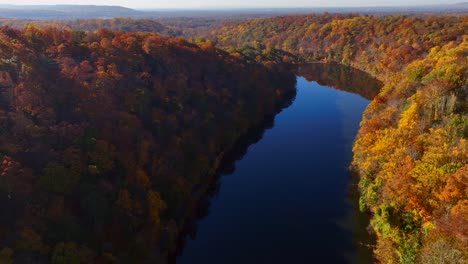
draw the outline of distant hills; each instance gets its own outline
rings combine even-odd
[[[328,7],[306,8],[245,8],[210,10],[172,9],[146,10],[139,10],[118,6],[78,5],[10,5],[0,4],[0,18],[19,19],[46,20],[67,20],[97,18],[106,19],[120,17],[143,18],[191,17],[241,18],[249,18],[268,17],[281,15],[298,14],[321,13],[327,12],[332,13],[350,13],[378,15],[398,14],[400,15],[435,14],[445,14],[464,15],[468,14],[468,2],[462,2],[455,4],[415,6],[361,7]]]
[[[123,11],[131,12],[136,10],[128,8],[119,6],[110,6],[88,5],[18,5],[4,4],[0,4],[0,8],[18,9],[25,10],[50,10],[66,12],[87,12],[104,11],[125,12]]]
[[[103,18],[126,17],[135,17],[142,16],[143,12],[132,9],[119,6],[107,6],[85,5],[28,5],[24,6],[16,5],[0,5],[0,17],[8,18],[35,19],[68,19],[91,18]]]

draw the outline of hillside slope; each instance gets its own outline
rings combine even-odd
[[[153,33],[117,33],[107,30],[88,32],[50,29],[42,30],[30,26],[22,32],[5,27],[0,29],[0,206],[5,213],[0,214],[0,263],[17,263],[165,263],[194,204],[210,183],[219,160],[241,134],[278,110],[278,105],[295,93],[293,73],[278,72],[259,64],[249,64],[240,56],[235,57],[206,43],[200,46],[179,39],[163,37]]]
[[[64,20],[83,18],[109,18],[122,17],[139,16],[143,15],[143,12],[132,9],[119,6],[80,5],[0,5],[0,17],[6,18],[29,19],[66,19]]]
[[[25,29],[28,25],[32,24],[36,27],[44,29],[48,28],[67,29],[87,31],[93,31],[103,29],[108,29],[114,31],[137,32],[150,32],[170,36],[179,36],[182,34],[180,29],[163,24],[162,23],[152,19],[139,19],[123,18],[101,19],[88,19],[66,20],[42,20],[20,19],[10,19],[0,18],[0,26],[6,26],[21,30]]]
[[[354,150],[354,168],[360,173],[361,208],[370,210],[373,215],[371,224],[377,235],[378,241],[375,251],[377,258],[383,263],[465,263],[468,258],[468,187],[468,129],[468,17],[437,17],[419,18],[398,16],[378,17],[324,14],[326,15],[290,16],[228,23],[205,35],[222,47],[236,47],[248,45],[267,51],[273,48],[282,49],[310,61],[337,62],[364,70],[384,81],[385,85],[380,94],[376,96],[366,111]]]

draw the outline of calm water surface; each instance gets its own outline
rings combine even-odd
[[[208,215],[198,222],[195,236],[186,242],[182,255],[178,257],[177,263],[186,264],[272,263],[365,263],[371,261],[369,251],[362,244],[368,243],[364,224],[359,219],[363,217],[357,211],[350,198],[350,174],[348,168],[352,158],[352,146],[362,115],[369,101],[360,95],[336,89],[343,86],[338,79],[333,83],[333,75],[325,71],[326,79],[315,70],[312,74],[303,74],[309,81],[302,77],[297,77],[297,95],[292,104],[276,116],[273,127],[265,131],[261,140],[249,147],[245,155],[235,163],[235,171],[221,177],[217,195],[212,199]],[[351,73],[339,72],[349,78],[359,78]],[[375,87],[370,88],[368,83],[362,90],[379,89]],[[360,87],[352,87],[351,91],[356,91]],[[363,93],[364,97],[369,97],[369,93]]]

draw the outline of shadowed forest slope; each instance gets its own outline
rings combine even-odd
[[[0,29],[0,201],[3,212],[0,217],[0,263],[45,263],[127,263],[166,262],[168,253],[173,251],[178,234],[198,197],[207,187],[221,157],[243,133],[277,111],[278,105],[295,92],[293,73],[275,71],[260,64],[246,63],[242,56],[233,56],[208,44],[195,45],[181,39],[169,38],[152,33],[118,33],[107,30],[89,32],[51,29],[41,30],[30,26],[22,32],[5,27]]]

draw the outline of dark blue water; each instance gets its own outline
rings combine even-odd
[[[248,148],[246,155],[235,164],[235,170],[232,174],[222,176],[218,194],[212,200],[208,216],[199,221],[195,239],[187,241],[182,255],[177,259],[177,263],[186,264],[275,263],[363,263],[368,261],[360,245],[360,235],[366,229],[356,219],[357,212],[349,198],[350,174],[348,169],[352,156],[352,146],[363,112],[369,101],[359,95],[334,89],[298,76],[296,100],[274,118],[274,126],[265,132],[261,140]]]

